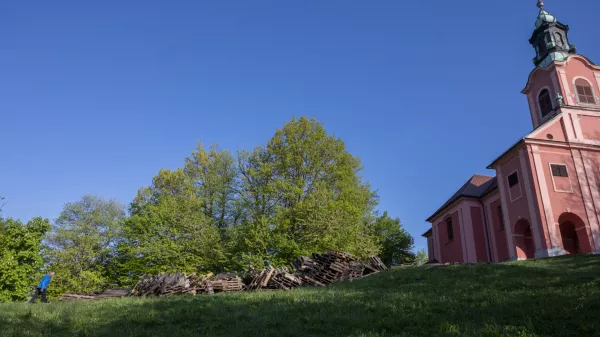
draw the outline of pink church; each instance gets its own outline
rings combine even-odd
[[[426,220],[433,226],[422,235],[428,240],[429,259],[441,262],[497,262],[583,253],[600,254],[600,68],[584,56],[577,54],[568,37],[569,28],[544,9],[544,3],[538,0],[540,10],[530,42],[535,50],[534,67],[522,92],[526,95],[533,125],[533,130],[509,148],[487,167],[496,171],[496,177],[474,175],[445,203]]]

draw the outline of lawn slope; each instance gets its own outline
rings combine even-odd
[[[325,288],[304,288],[288,292],[281,291],[226,294],[217,294],[213,296],[182,296],[163,298],[112,300],[90,303],[52,303],[48,305],[0,304],[0,336],[320,336],[588,336],[600,336],[600,257],[583,255],[494,265],[469,265],[440,267],[431,269],[419,268],[395,269],[352,282],[348,282]]]

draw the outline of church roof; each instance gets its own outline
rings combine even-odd
[[[541,8],[535,24],[536,29],[540,27],[545,23],[553,23],[557,22],[557,21],[556,17],[551,14],[547,11],[542,8]]]
[[[448,199],[440,208],[427,219],[428,222],[434,217],[443,211],[449,206],[457,200],[461,198],[480,198],[484,196],[493,190],[497,188],[497,177],[479,175],[475,174]]]

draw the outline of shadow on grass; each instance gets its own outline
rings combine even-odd
[[[0,309],[0,336],[360,336],[587,336],[600,335],[600,323],[595,313],[600,312],[600,258],[591,256],[577,256],[497,265],[453,266],[429,269],[417,268],[394,270],[349,283],[344,283],[328,288],[304,288],[289,292],[269,292],[226,294],[211,296],[184,296],[156,299],[131,299],[89,303],[62,303],[43,306],[10,305],[8,311]]]

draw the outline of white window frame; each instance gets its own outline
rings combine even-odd
[[[506,181],[509,193],[509,195],[511,203],[515,202],[523,197],[523,193],[521,185],[521,178],[519,173],[518,170],[514,170],[506,176]],[[518,181],[517,186],[519,186],[520,195],[518,197],[513,199],[512,192],[512,188],[510,185],[509,181],[509,177],[515,173],[517,173],[517,175]]]
[[[591,82],[585,77],[581,76],[577,76],[573,78],[572,82],[575,98],[578,104],[582,106],[597,106],[599,103],[598,97]],[[582,79],[586,81],[589,85],[592,91],[592,94],[594,98],[595,103],[591,104],[592,103],[584,103],[580,101],[578,92],[577,91],[576,84],[575,84],[578,79]]]
[[[570,174],[568,165],[565,163],[561,163],[549,162],[548,165],[550,173],[550,175],[552,178],[553,187],[555,192],[562,193],[574,193],[573,189],[573,185],[571,179],[571,174]],[[570,190],[561,190],[557,189],[555,181],[555,177],[552,172],[552,165],[558,165],[565,166],[565,167],[567,171],[567,177],[558,177],[561,178],[566,178],[569,180],[570,186]]]

